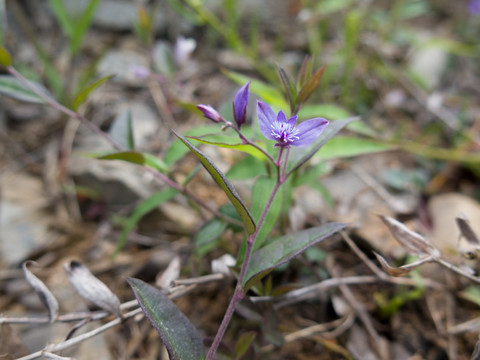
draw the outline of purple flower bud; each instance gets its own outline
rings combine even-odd
[[[291,145],[299,147],[307,146],[315,140],[323,131],[329,122],[325,119],[321,118],[315,118],[304,121],[297,126],[295,126],[297,118],[296,115],[287,120],[285,114],[281,111],[276,115],[269,105],[261,101],[257,101],[257,113],[259,128],[263,135],[268,139],[277,141],[275,146],[282,147],[288,147]]]
[[[199,104],[195,106],[203,113],[203,114],[206,118],[211,120],[216,123],[225,122],[224,118],[211,106],[209,105]]]
[[[235,122],[237,123],[238,128],[240,128],[242,124],[246,122],[246,111],[248,103],[250,81],[243,86],[239,90],[236,94],[233,101],[233,110]]]

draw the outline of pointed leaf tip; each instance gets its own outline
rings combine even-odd
[[[235,208],[243,223],[248,234],[253,234],[255,231],[256,225],[250,213],[233,186],[224,175],[209,158],[193,145],[184,137],[173,130],[172,130],[175,135],[194,153],[204,167],[209,173],[215,181],[225,193]]]

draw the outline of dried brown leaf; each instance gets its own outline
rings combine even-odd
[[[477,235],[470,225],[469,221],[468,220],[465,215],[462,214],[455,219],[458,228],[459,228],[461,235],[461,237],[465,238],[469,244],[474,245],[480,245],[480,242]]]
[[[312,75],[301,89],[298,95],[297,100],[297,104],[298,106],[302,104],[308,100],[314,91],[317,87],[320,80],[327,66],[323,66],[323,67],[319,69]]]
[[[179,256],[175,256],[170,262],[168,266],[162,273],[157,276],[155,283],[156,286],[162,289],[167,290],[171,287],[172,282],[178,279],[180,275],[180,270],[181,264]]]
[[[25,278],[28,283],[32,287],[39,297],[44,306],[47,308],[49,315],[50,322],[52,322],[57,318],[59,306],[58,302],[53,294],[44,283],[28,269],[28,266],[35,263],[32,261],[25,261],[22,266]]]
[[[440,251],[429,241],[425,238],[419,234],[411,230],[402,223],[392,218],[387,216],[379,215],[381,219],[387,226],[392,234],[399,243],[412,254],[417,255],[423,256],[428,255],[435,257],[440,257]]]
[[[379,262],[383,270],[389,275],[395,277],[399,277],[407,275],[413,269],[411,269],[400,267],[394,268],[396,267],[391,267],[388,263],[385,258],[375,252],[374,253],[374,254]]]
[[[76,290],[80,296],[101,308],[112,313],[118,317],[122,317],[120,309],[120,303],[117,297],[106,285],[91,273],[84,265],[77,261],[71,261],[64,264],[64,269],[70,282]]]

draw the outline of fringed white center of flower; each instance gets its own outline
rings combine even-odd
[[[289,124],[286,122],[274,121],[271,125],[272,130],[271,133],[277,140],[279,142],[284,144],[288,144],[295,140],[297,140],[300,138],[296,135],[300,132],[294,126]]]

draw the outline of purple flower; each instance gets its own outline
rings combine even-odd
[[[480,0],[470,0],[468,3],[468,11],[473,15],[480,15]]]
[[[240,128],[242,124],[246,122],[246,111],[248,103],[250,81],[243,86],[239,90],[236,94],[233,101],[233,110],[235,122],[237,123],[238,128]]]
[[[203,114],[206,118],[211,120],[216,123],[225,122],[225,121],[218,111],[217,111],[211,106],[209,105],[199,104],[195,106],[203,113]]]
[[[297,126],[295,126],[297,118],[296,115],[287,120],[285,115],[281,110],[277,116],[268,104],[257,100],[257,112],[259,127],[263,135],[268,139],[277,141],[275,146],[282,147],[288,147],[291,145],[301,147],[308,145],[314,141],[323,131],[329,122],[322,118],[315,118],[304,121]]]

